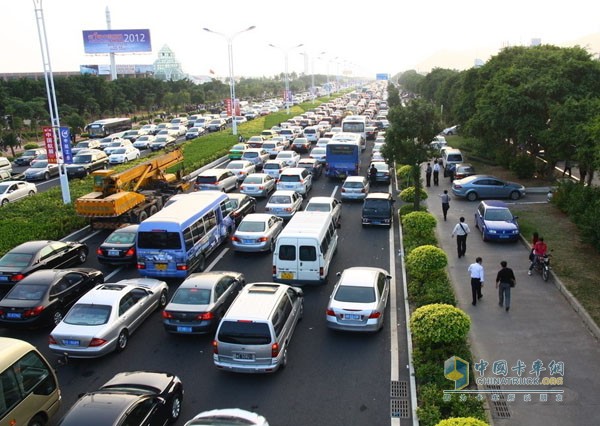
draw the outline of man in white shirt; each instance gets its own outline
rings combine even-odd
[[[481,288],[483,284],[484,280],[484,270],[482,266],[482,258],[477,256],[476,262],[469,265],[468,270],[470,274],[471,280],[472,300],[472,304],[474,307],[477,303],[477,300],[483,298]]]
[[[466,254],[466,244],[467,236],[470,232],[470,229],[467,223],[465,223],[465,217],[460,217],[459,222],[454,228],[451,235],[453,238],[456,234],[457,240],[457,244],[458,258],[464,257]]]
[[[433,171],[434,186],[439,186],[439,179],[440,165],[438,164],[438,160],[434,160]]]

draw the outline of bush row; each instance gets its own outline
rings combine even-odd
[[[475,397],[459,398],[455,395],[446,400],[442,391],[453,388],[453,383],[444,377],[444,362],[454,355],[472,364],[472,358],[467,341],[467,336],[470,326],[470,318],[461,310],[455,307],[456,301],[449,278],[445,270],[448,260],[445,252],[436,246],[437,242],[435,236],[436,218],[425,211],[413,211],[412,201],[400,208],[400,217],[402,226],[408,282],[408,295],[411,306],[412,313],[410,322],[414,345],[413,358],[417,383],[418,399],[419,406],[417,410],[420,424],[424,426],[444,425],[486,426],[486,416],[482,402]]]

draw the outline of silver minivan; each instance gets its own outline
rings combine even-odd
[[[300,288],[268,282],[260,282],[246,285],[236,298],[219,324],[213,343],[213,360],[216,367],[227,371],[247,373],[271,373],[285,367],[288,361],[288,347],[297,324],[303,315],[303,292]]]

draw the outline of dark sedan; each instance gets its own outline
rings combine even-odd
[[[220,320],[245,284],[245,279],[243,274],[236,272],[227,272],[213,271],[204,273],[193,273],[181,283],[163,312],[163,324],[167,332],[183,334],[202,334],[215,332]]]
[[[138,225],[134,224],[118,229],[111,233],[101,245],[97,248],[96,252],[99,263],[111,265],[135,264],[137,260],[135,247],[136,243]]]
[[[78,299],[97,284],[105,282],[103,272],[89,268],[75,268],[73,269],[60,269],[40,270],[32,273],[16,284],[0,302],[0,326],[12,328],[23,327],[35,327],[58,324],[62,320],[63,316]]]
[[[59,426],[96,426],[131,425],[157,426],[175,422],[179,419],[184,390],[180,378],[170,373],[143,371],[119,373],[97,390],[83,394],[79,399],[69,410],[59,423]]]
[[[303,158],[298,162],[298,167],[304,168],[311,173],[314,179],[318,179],[322,175],[323,169],[323,164],[315,159],[311,158]]]
[[[75,265],[82,264],[87,260],[89,249],[84,243],[76,242],[66,242],[47,240],[37,240],[24,243],[14,248],[5,254],[0,260],[0,288],[9,288],[29,274],[37,270],[46,269],[62,268]]]
[[[253,197],[245,194],[235,193],[230,193],[228,195],[233,206],[233,210],[231,213],[231,217],[234,219],[236,227],[237,227],[244,217],[250,213],[254,213],[256,210],[256,199]]]

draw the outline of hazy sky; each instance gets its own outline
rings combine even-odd
[[[377,73],[392,73],[417,68],[419,63],[438,51],[474,50],[481,59],[488,59],[487,51],[504,45],[529,44],[532,38],[541,38],[543,43],[560,44],[600,31],[600,0],[506,0],[502,1],[470,0],[355,1],[341,0],[306,0],[285,2],[278,0],[223,1],[209,0],[39,0],[43,6],[52,71],[75,71],[83,64],[109,64],[108,56],[84,55],[82,31],[106,29],[105,9],[110,8],[113,29],[150,29],[153,53],[117,57],[116,64],[152,64],[159,49],[166,44],[173,50],[185,73],[206,76],[211,68],[220,76],[228,75],[227,43],[224,37],[202,31],[203,26],[229,36],[254,24],[255,29],[233,39],[234,72],[236,76],[272,76],[284,71],[284,52],[267,45],[274,44],[286,49],[301,44],[305,46],[288,51],[289,72],[305,72],[305,52],[309,58],[307,73],[332,74],[350,72],[354,75],[373,77]],[[33,0],[0,0],[0,72],[18,72],[43,71]]]

